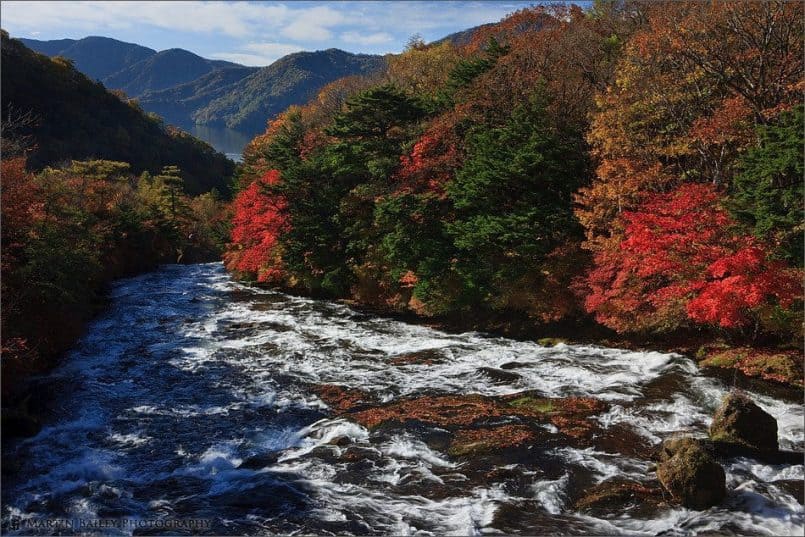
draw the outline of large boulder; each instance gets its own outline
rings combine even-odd
[[[761,450],[778,450],[778,429],[776,419],[756,405],[750,398],[741,393],[733,392],[727,396],[715,414],[709,432],[712,440],[739,444]]]
[[[670,494],[674,500],[689,508],[698,509],[704,509],[720,503],[726,495],[726,476],[723,469],[699,442],[691,438],[682,438],[666,441],[660,451],[660,462],[657,468],[657,476],[661,484]]]

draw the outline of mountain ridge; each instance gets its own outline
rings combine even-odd
[[[79,40],[66,39],[49,41],[22,39],[23,43],[31,44],[33,49],[51,56],[60,55],[72,60],[80,71],[102,82],[107,88],[121,90],[130,98],[136,98],[144,110],[158,114],[167,122],[183,126],[192,124],[231,128],[252,134],[261,133],[267,121],[291,105],[304,104],[326,84],[344,76],[365,75],[385,67],[385,56],[349,52],[336,48],[291,53],[266,66],[254,67],[218,60],[207,59],[184,49],[169,49],[158,52],[136,44],[98,36],[89,36]],[[487,25],[482,25],[450,34],[432,43],[450,42],[458,46],[468,43],[475,31]],[[93,60],[92,45],[108,46],[113,49]],[[116,57],[121,69],[114,70],[111,64]]]

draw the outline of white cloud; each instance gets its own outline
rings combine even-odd
[[[308,50],[335,45],[340,42],[368,48],[394,43],[401,48],[407,38],[419,32],[427,39],[436,39],[453,32],[484,23],[493,22],[526,3],[464,2],[422,2],[418,1],[305,3],[192,1],[25,1],[3,0],[1,7],[3,26],[14,35],[32,35],[36,32],[51,37],[82,37],[88,35],[142,35],[166,32],[175,36],[174,42],[186,43],[185,48],[193,49],[193,39],[203,40],[207,43],[217,37],[230,42],[220,54],[238,55],[252,63],[274,59],[291,49],[255,49],[241,43],[253,44],[276,38],[296,43]]]
[[[235,52],[221,52],[210,54],[212,58],[230,61],[250,66],[267,66],[283,56],[304,50],[302,46],[286,43],[248,43],[242,47],[241,51]]]
[[[219,53],[214,53],[209,55],[212,59],[225,60],[247,66],[260,67],[267,66],[275,60],[270,60],[261,55],[244,53],[229,53],[221,52]]]
[[[250,43],[242,47],[246,50],[268,56],[284,56],[284,55],[303,50],[302,46],[286,43]]]
[[[243,37],[256,34],[267,21],[277,28],[288,20],[291,10],[283,4],[232,2],[148,2],[133,1],[95,2],[27,1],[23,2],[9,1],[2,4],[2,13],[4,20],[12,22],[15,27],[26,31],[68,28],[76,30],[84,30],[96,33],[107,29],[128,28],[143,24],[159,28],[190,32],[211,33],[221,33],[233,37]]]
[[[349,32],[345,32],[340,35],[341,40],[347,43],[354,43],[364,45],[371,45],[387,43],[393,41],[394,37],[390,34],[386,32],[380,32],[369,34],[362,34],[359,32],[351,31]]]
[[[348,21],[344,15],[338,11],[328,6],[320,6],[310,8],[295,10],[293,21],[283,27],[281,31],[282,35],[288,38],[301,41],[324,41],[332,38],[331,27],[337,26]]]

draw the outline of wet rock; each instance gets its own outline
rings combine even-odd
[[[602,516],[622,512],[628,509],[638,508],[642,511],[647,509],[654,510],[666,505],[660,485],[656,481],[642,483],[615,478],[603,482],[587,490],[584,494],[575,504],[575,509],[597,516]]]
[[[374,428],[388,421],[401,422],[416,420],[430,425],[449,426],[467,426],[486,418],[503,416],[506,409],[492,398],[479,395],[452,396],[427,396],[399,401],[383,406],[373,408],[352,414],[351,418],[365,427]]]
[[[657,475],[661,484],[670,494],[674,500],[689,508],[698,509],[704,509],[720,503],[726,495],[726,477],[723,469],[699,442],[691,438],[679,438],[664,442],[660,452],[660,463],[657,468]]]
[[[592,430],[593,426],[588,417],[608,409],[607,403],[592,398],[576,397],[550,399],[538,397],[526,392],[495,398],[475,394],[465,395],[426,396],[398,401],[353,413],[349,417],[367,428],[376,429],[387,424],[417,422],[426,425],[447,428],[466,428],[471,425],[477,428],[482,425],[493,426],[500,425],[508,419],[519,418],[524,421],[553,422],[561,429],[576,431],[581,429]]]
[[[513,362],[506,362],[499,367],[504,370],[516,369],[529,367],[533,365],[528,363],[512,361]]]
[[[732,459],[740,457],[754,459],[762,463],[775,465],[780,464],[795,465],[802,464],[805,459],[805,453],[780,450],[762,450],[734,443],[708,440],[702,442],[708,450],[718,458],[725,459]]]
[[[665,440],[660,446],[657,453],[657,460],[663,463],[668,461],[681,451],[690,448],[696,448],[707,449],[703,440],[701,439],[689,437],[675,437]]]
[[[349,388],[343,386],[327,384],[323,384],[314,386],[313,390],[330,408],[339,413],[344,413],[373,402],[374,398],[369,394],[361,390]]]
[[[560,415],[581,417],[599,413],[608,410],[609,404],[595,398],[583,397],[551,398],[542,397],[530,392],[521,392],[502,397],[502,401],[505,401],[510,408],[510,412],[515,415],[534,417]]]
[[[777,465],[782,464],[791,465],[802,464],[805,459],[805,453],[780,450],[762,450],[730,442],[715,441],[710,439],[683,437],[666,440],[656,454],[656,459],[662,461],[668,460],[677,451],[682,447],[694,444],[708,452],[714,458],[721,461],[726,461],[737,458],[747,458],[756,460],[765,464]]]
[[[644,460],[647,460],[651,458],[655,450],[653,446],[647,438],[641,434],[632,426],[626,423],[616,423],[596,431],[593,440],[593,444],[596,450],[609,453],[618,453],[626,457]]]
[[[778,450],[777,423],[773,417],[758,406],[746,395],[739,393],[730,393],[716,412],[710,427],[710,438],[716,441],[735,443],[762,450]]]
[[[595,425],[587,419],[573,416],[553,416],[550,421],[558,429],[560,433],[578,440],[589,440],[597,429]]]
[[[40,420],[23,409],[13,408],[2,408],[2,434],[4,438],[30,437],[34,436],[40,432],[42,426]]]
[[[536,438],[534,431],[528,427],[520,425],[505,425],[501,426],[481,429],[458,430],[448,450],[448,454],[452,456],[475,456],[512,448],[521,447],[533,442]]]
[[[352,443],[352,441],[349,436],[344,435],[340,435],[333,438],[327,443],[334,446],[342,446],[340,447],[346,446]]]
[[[805,505],[805,482],[802,480],[783,480],[773,481],[771,484],[778,487],[789,494],[791,494],[801,505]]]
[[[351,446],[343,451],[340,457],[342,461],[351,462],[362,461],[366,460],[371,461],[377,460],[382,456],[378,450],[355,446]]]
[[[427,349],[425,350],[401,354],[391,357],[389,361],[391,365],[401,366],[408,365],[430,365],[444,361],[444,356],[439,350],[433,349]]]
[[[279,452],[272,452],[268,453],[259,454],[246,458],[238,468],[258,470],[268,467],[276,463],[279,456]]]
[[[517,381],[521,378],[520,375],[503,370],[489,367],[482,367],[477,371],[483,375],[498,383],[507,384],[513,383]]]

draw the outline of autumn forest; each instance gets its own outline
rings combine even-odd
[[[343,79],[326,86],[310,104],[288,109],[248,146],[233,209],[232,241],[224,255],[227,268],[244,278],[418,315],[486,319],[520,316],[535,326],[593,320],[614,332],[664,340],[678,335],[739,345],[792,345],[801,340],[803,243],[802,236],[802,6],[797,3],[599,3],[589,13],[575,7],[526,9],[477,32],[467,46],[427,45],[414,39],[403,54],[390,58],[386,72],[373,77]],[[770,366],[764,374],[786,375]]]
[[[177,534],[452,535],[464,534],[797,535],[805,525],[803,475],[804,171],[805,4],[797,1],[690,1],[596,0],[582,5],[547,3],[501,12],[498,2],[315,2],[143,2],[132,15],[148,47],[95,35],[78,39],[39,40],[39,31],[2,30],[2,499],[0,529],[5,534],[155,534],[173,529]],[[165,118],[198,121],[187,129],[266,125],[241,136],[242,155],[208,144]],[[199,55],[207,41],[245,44],[206,58],[169,44],[196,35]],[[122,9],[118,2],[91,2],[68,16],[101,18]],[[432,33],[392,36],[399,13],[408,13]],[[473,26],[434,40],[435,31],[456,31],[456,17],[473,9]],[[6,4],[3,16],[25,29],[26,12]],[[351,32],[357,12],[375,21]],[[322,45],[330,41],[354,44],[350,52]],[[113,525],[84,531],[84,524],[100,520]],[[122,34],[128,25],[100,26]]]

